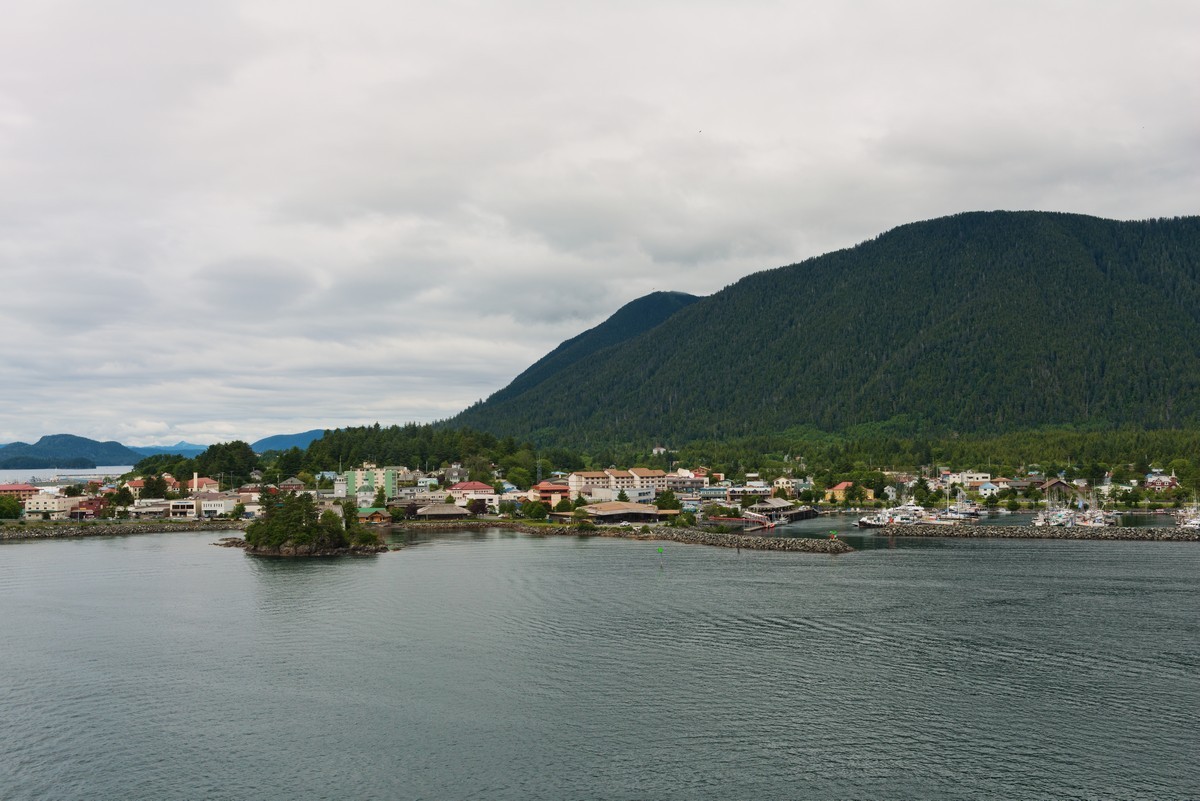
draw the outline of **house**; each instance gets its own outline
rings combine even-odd
[[[294,476],[280,482],[277,486],[281,492],[288,492],[299,493],[305,491],[305,484],[298,478]]]
[[[1056,498],[1060,500],[1074,498],[1078,493],[1078,489],[1074,485],[1059,478],[1052,478],[1040,485],[1039,488],[1045,498]]]
[[[790,495],[794,495],[796,491],[795,488],[795,480],[790,476],[780,476],[774,480],[772,486],[777,491],[781,490]]]
[[[219,491],[219,482],[208,477],[201,477],[195,474],[192,479],[187,482],[186,487],[191,493],[206,492],[215,492]]]
[[[974,471],[964,471],[957,473],[951,473],[947,471],[941,476],[947,486],[954,484],[964,487],[968,486],[973,482],[983,482],[990,481],[991,477],[990,473]]]
[[[385,508],[375,507],[360,507],[357,511],[357,518],[360,523],[378,525],[390,524],[392,520],[390,513]]]
[[[847,481],[843,481],[826,491],[828,498],[833,501],[842,502],[846,500],[846,495],[853,487],[858,486],[853,482]],[[874,499],[874,490],[869,488],[860,487],[862,494],[861,499],[869,501]]]
[[[1145,476],[1144,486],[1150,491],[1159,492],[1166,492],[1179,486],[1178,480],[1173,470],[1169,476],[1164,475],[1161,469],[1155,469],[1149,474]]]
[[[451,467],[447,468],[443,471],[443,480],[447,485],[465,482],[469,481],[469,470],[458,463],[453,463]]]

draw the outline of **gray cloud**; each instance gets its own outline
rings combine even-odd
[[[1200,8],[1189,2],[881,2],[453,3],[408,7],[370,0],[321,7],[255,0],[186,4],[125,0],[99,5],[69,0],[10,8],[0,35],[0,319],[14,349],[0,366],[0,442],[61,431],[140,444],[248,438],[316,427],[441,418],[494,391],[559,342],[654,288],[710,293],[750,273],[853,244],[898,224],[969,209],[1040,208],[1131,218],[1195,213],[1200,190],[1200,55],[1194,45]]]

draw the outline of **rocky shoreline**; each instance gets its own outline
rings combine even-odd
[[[237,548],[244,550],[248,554],[257,556],[278,557],[328,557],[354,555],[372,555],[389,551],[388,546],[383,544],[350,546],[342,548],[318,548],[312,545],[288,545],[271,548],[250,546],[242,537],[226,537],[213,544],[220,547]]]
[[[876,530],[880,536],[943,538],[974,538],[979,539],[1000,538],[1135,541],[1200,542],[1200,530],[1174,527],[1077,527],[994,526],[966,525],[948,526],[915,524],[890,526]]]
[[[0,540],[9,541],[107,536],[121,536],[182,531],[210,531],[243,530],[247,522],[236,520],[215,521],[180,521],[136,522],[37,523],[30,525],[6,524],[0,528]]]

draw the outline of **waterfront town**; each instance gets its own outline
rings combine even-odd
[[[826,487],[816,486],[812,476],[781,475],[770,479],[750,472],[736,482],[704,467],[665,470],[639,467],[553,473],[522,489],[493,472],[494,483],[470,480],[467,469],[457,463],[428,471],[366,463],[354,469],[267,482],[261,472],[252,473],[251,482],[229,487],[221,479],[197,474],[180,479],[167,473],[120,479],[59,477],[49,482],[0,484],[0,517],[50,521],[113,518],[144,520],[254,519],[262,513],[264,494],[310,493],[321,510],[330,509],[342,517],[356,511],[359,522],[385,524],[401,519],[450,521],[487,514],[603,524],[663,523],[684,514],[690,523],[698,516],[770,525],[816,515],[820,509],[847,510],[883,509],[913,502],[952,509],[989,509],[1001,513],[1050,507],[1098,510],[1124,503],[1180,507],[1185,494],[1175,474],[1156,469],[1138,479],[1114,482],[1109,474],[1092,486],[1087,479],[1029,474],[1016,479],[978,471],[930,470],[928,476],[886,471],[884,486],[869,487],[845,480]]]

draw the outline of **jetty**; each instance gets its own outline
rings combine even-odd
[[[244,530],[247,521],[235,520],[188,521],[156,520],[152,521],[129,521],[39,522],[20,524],[8,521],[0,527],[0,541],[10,541],[108,536],[179,532]]]
[[[1161,527],[1077,526],[1060,527],[1036,526],[961,525],[955,526],[918,524],[890,525],[876,530],[876,536],[893,537],[965,538],[980,539],[1000,538],[1015,539],[1053,539],[1176,542],[1200,542],[1200,529],[1165,526]]]

